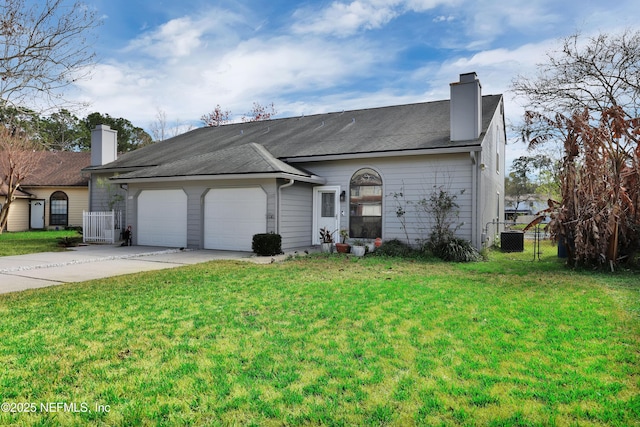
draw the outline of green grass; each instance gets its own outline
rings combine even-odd
[[[539,261],[534,261],[531,252],[514,254],[490,253],[490,261],[471,264],[451,264],[387,258],[321,255],[268,265],[224,261],[10,294],[0,296],[0,402],[53,402],[85,404],[92,412],[0,413],[0,425],[336,425],[384,425],[539,426],[559,425],[627,426],[640,424],[640,330],[639,277],[632,273],[603,274],[566,270],[547,246]],[[109,406],[109,411],[94,411],[95,405]]]
[[[58,245],[58,238],[79,236],[78,231],[68,230],[61,230],[59,231],[40,231],[18,232],[5,232],[0,235],[0,256],[20,255],[25,254],[52,251],[63,251],[67,249]]]

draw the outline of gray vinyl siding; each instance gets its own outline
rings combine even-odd
[[[400,221],[396,214],[397,206],[393,197],[393,193],[402,193],[405,200],[412,203],[406,206],[405,222],[410,244],[415,244],[417,239],[424,239],[428,237],[432,226],[431,218],[419,210],[416,204],[420,199],[428,198],[435,188],[439,187],[456,196],[456,202],[459,206],[458,222],[463,224],[457,231],[457,235],[472,241],[472,224],[474,217],[472,211],[473,199],[472,176],[474,169],[469,153],[451,155],[415,156],[402,157],[296,164],[301,167],[327,179],[326,185],[336,185],[347,193],[346,201],[341,203],[341,210],[345,213],[341,218],[340,228],[349,228],[349,183],[352,176],[357,170],[366,167],[374,169],[381,175],[383,182],[383,212],[382,239],[387,240],[396,238],[403,241],[407,240]]]
[[[313,196],[312,185],[304,183],[296,183],[293,186],[282,188],[280,194],[280,228],[279,233],[282,237],[282,248],[284,251],[296,248],[309,247],[312,243]]]
[[[127,215],[133,228],[134,244],[136,243],[138,225],[137,220],[137,199],[141,191],[148,190],[162,190],[181,189],[187,194],[187,247],[195,249],[202,249],[204,245],[204,197],[209,189],[251,187],[261,187],[267,195],[267,228],[264,232],[275,232],[276,202],[276,185],[275,180],[244,180],[240,181],[226,180],[217,180],[213,181],[200,181],[141,183],[129,184],[129,199],[127,205]]]
[[[482,155],[479,159],[480,169],[479,190],[482,194],[478,201],[479,205],[478,214],[481,232],[486,233],[486,244],[491,245],[495,237],[503,229],[502,225],[486,225],[494,221],[500,222],[504,221],[504,192],[505,168],[505,149],[506,133],[501,104],[496,110],[496,114],[491,123],[484,138]]]
[[[208,187],[200,185],[184,186],[183,188],[187,195],[187,245],[191,248],[204,248],[204,231],[203,210],[202,206],[204,198],[204,194],[206,194]]]
[[[89,182],[89,200],[88,207],[90,212],[103,212],[113,210],[122,212],[122,224],[125,229],[127,224],[126,205],[127,192],[121,188],[118,184],[110,183],[107,180],[114,174],[99,174],[93,173]]]

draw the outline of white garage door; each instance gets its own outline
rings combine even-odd
[[[143,190],[138,197],[138,245],[176,247],[186,247],[187,243],[187,196],[183,190]]]
[[[253,235],[266,232],[266,216],[267,196],[263,189],[258,187],[245,188],[211,189],[205,197],[204,216],[204,248],[209,249],[251,251]]]

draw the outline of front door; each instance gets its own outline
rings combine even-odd
[[[325,186],[321,187],[316,187],[314,191],[314,213],[313,244],[320,244],[320,230],[325,227],[331,232],[333,232],[333,238],[334,242],[339,241],[339,228],[340,212],[339,193],[340,187],[336,186]]]
[[[45,200],[30,200],[30,229],[44,229],[45,225]]]

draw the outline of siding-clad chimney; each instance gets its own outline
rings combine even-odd
[[[117,156],[117,131],[112,129],[107,125],[98,125],[91,131],[91,166],[101,166],[116,160]]]
[[[482,129],[482,98],[480,81],[479,81],[475,72],[460,74],[460,82],[450,83],[450,127],[451,141],[457,141],[474,140],[479,137]]]

